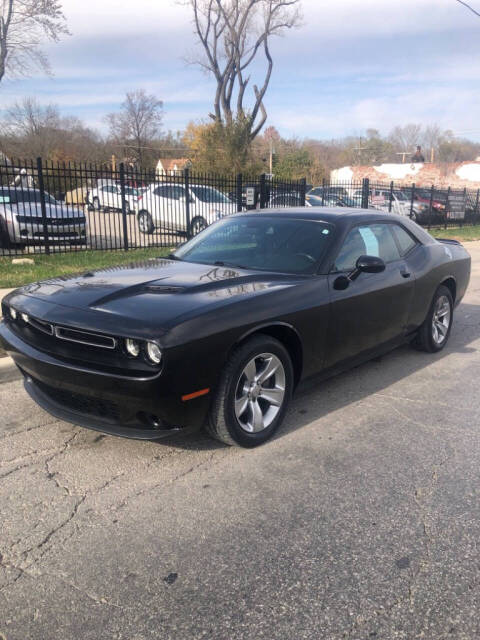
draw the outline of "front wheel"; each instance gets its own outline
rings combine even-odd
[[[429,312],[414,341],[413,346],[420,350],[432,353],[442,350],[445,346],[448,340],[450,334],[453,318],[453,300],[452,295],[447,286],[440,285],[435,293]]]
[[[293,391],[293,368],[289,353],[279,341],[267,335],[259,334],[250,339],[234,351],[221,374],[221,379],[216,391],[206,426],[207,432],[215,438],[229,445],[237,445],[250,448],[262,444],[272,436],[283,421]]]
[[[190,225],[190,232],[191,236],[195,236],[196,235],[206,228],[208,225],[205,219],[201,217],[197,217],[192,220],[192,221]]]
[[[149,212],[145,211],[141,211],[138,215],[138,223],[139,231],[143,234],[152,234],[155,228],[152,217]]]

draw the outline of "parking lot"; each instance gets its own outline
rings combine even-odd
[[[0,638],[10,640],[42,639],[57,640],[111,638],[133,640],[152,638],[276,639],[471,639],[480,637],[480,565],[477,546],[480,538],[480,286],[480,243],[470,243],[474,267],[469,292],[456,314],[450,342],[442,354],[430,355],[405,347],[326,382],[305,384],[294,399],[285,426],[275,439],[257,450],[229,449],[202,436],[156,444],[125,440],[82,429],[51,418],[28,399],[19,380],[0,385],[0,516]]]

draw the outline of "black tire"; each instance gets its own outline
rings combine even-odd
[[[294,379],[293,368],[290,356],[283,344],[274,338],[264,334],[257,334],[238,347],[231,355],[220,376],[220,381],[215,393],[205,427],[207,432],[214,438],[226,444],[251,448],[262,444],[274,434],[281,424],[284,418],[292,395]],[[279,411],[269,425],[255,433],[247,432],[236,415],[235,408],[237,393],[241,383],[244,370],[254,357],[259,359],[262,354],[275,356],[283,367],[281,373],[284,377],[284,394],[280,406],[273,409]],[[255,398],[254,402],[260,404],[265,409],[261,395],[259,399]],[[277,372],[268,379],[276,378]],[[246,414],[251,409],[246,407]]]
[[[145,211],[140,211],[137,220],[140,233],[148,235],[152,234],[155,228],[152,217],[149,212]]]
[[[447,343],[449,338],[453,321],[453,299],[449,288],[441,284],[435,293],[433,300],[426,318],[413,341],[412,344],[417,350],[433,353],[437,352],[443,349]],[[436,314],[437,306],[442,298],[448,302],[449,308],[449,312],[448,327],[445,331],[445,335],[442,335],[440,341],[435,338],[434,315]],[[440,338],[440,333],[437,328],[437,334]]]
[[[0,218],[0,248],[9,249],[13,247],[11,242],[7,225],[3,219],[4,218]]]
[[[191,221],[190,226],[190,235],[193,236],[197,235],[199,233],[207,227],[208,225],[207,221],[204,218],[200,217],[196,217]]]

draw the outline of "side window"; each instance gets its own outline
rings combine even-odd
[[[185,196],[185,192],[184,188],[180,186],[170,185],[164,185],[158,186],[155,190],[155,195],[166,198],[175,200],[179,200],[180,198]]]
[[[335,262],[335,270],[340,271],[352,271],[355,267],[358,258],[363,255],[367,255],[379,257],[387,263],[400,259],[400,254],[390,228],[391,224],[383,224],[362,225],[354,228],[349,232],[339,253]]]
[[[402,256],[404,256],[408,253],[417,245],[417,241],[403,228],[397,225],[392,225],[395,236],[400,247],[400,251]]]

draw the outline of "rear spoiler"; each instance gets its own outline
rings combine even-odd
[[[458,240],[452,239],[436,238],[437,241],[444,244],[448,244],[461,245],[461,244]]]

